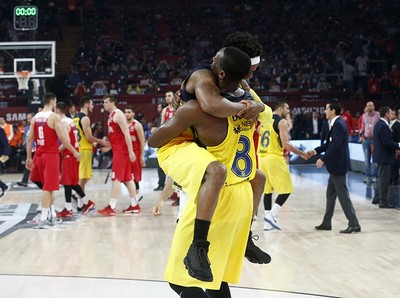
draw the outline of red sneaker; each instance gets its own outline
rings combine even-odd
[[[88,203],[83,206],[83,209],[82,214],[85,215],[93,208],[94,208],[95,204],[95,203],[90,200],[88,200]]]
[[[104,209],[100,210],[98,210],[98,214],[99,213],[105,216],[115,216],[116,214],[115,209],[112,209],[110,205],[107,205]]]
[[[170,205],[174,207],[181,205],[180,204],[180,202],[179,198]]]
[[[136,206],[132,206],[130,205],[127,209],[123,210],[123,213],[138,213],[142,210],[141,209],[139,205],[138,203]]]
[[[173,193],[170,197],[169,199],[175,201],[179,199],[177,192],[173,192]]]
[[[57,212],[56,214],[58,218],[65,218],[63,217],[69,218],[73,216],[73,215],[72,211],[70,211],[65,208],[60,212]]]

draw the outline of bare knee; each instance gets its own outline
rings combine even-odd
[[[225,166],[221,163],[217,161],[214,161],[209,164],[206,170],[205,177],[206,181],[208,179],[215,181],[213,182],[220,181],[222,182],[220,183],[224,183],[226,179],[227,174],[227,170]]]

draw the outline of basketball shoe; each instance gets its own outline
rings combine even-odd
[[[65,208],[60,212],[57,212],[57,217],[60,218],[66,217],[69,218],[73,216],[73,215],[72,211],[70,211]]]
[[[248,240],[245,252],[245,256],[250,262],[260,264],[267,264],[271,262],[271,259],[270,255],[263,251],[258,247],[254,244],[253,239],[257,241],[260,237],[257,235],[253,236],[251,231],[250,231]]]
[[[88,213],[89,213],[90,210],[94,208],[95,204],[95,203],[90,200],[88,200],[88,203],[83,206],[82,214],[85,215]]]
[[[116,214],[115,209],[111,208],[110,204],[109,206],[108,204],[104,209],[98,210],[98,214],[99,213],[105,216],[115,216]]]
[[[184,260],[185,268],[187,269],[190,276],[199,280],[207,282],[213,282],[213,276],[211,271],[210,262],[208,258],[208,251],[210,243],[206,240],[199,239],[193,241]]]
[[[138,204],[134,206],[130,205],[127,209],[123,210],[123,213],[138,213],[142,210],[141,209],[139,205],[140,204]]]
[[[269,212],[264,218],[264,221],[269,224],[273,227],[273,229],[281,230],[282,228],[275,217]],[[266,230],[265,227],[264,230]]]

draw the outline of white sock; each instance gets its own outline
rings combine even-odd
[[[51,206],[50,204],[50,210],[52,218],[53,217],[57,217],[54,204],[52,204]]]
[[[86,196],[82,198],[82,200],[85,205],[88,204],[88,200],[89,201],[87,197]]]
[[[109,204],[112,209],[115,209],[117,200],[113,198],[111,198]]]
[[[135,198],[131,198],[131,206],[136,206],[138,203],[137,199],[134,197]]]
[[[275,203],[272,208],[271,211],[271,213],[273,217],[277,217],[279,211],[281,207],[280,205]]]
[[[83,201],[82,198],[78,198],[78,203],[77,204],[79,208],[82,208],[84,204],[83,205]]]
[[[47,219],[49,212],[49,208],[42,208],[41,213],[40,221],[41,219],[41,221],[45,221]]]
[[[271,210],[265,210],[265,216],[269,215],[267,214],[270,213]]]
[[[72,204],[71,203],[67,203],[66,201],[65,206],[66,210],[71,211],[72,209]]]

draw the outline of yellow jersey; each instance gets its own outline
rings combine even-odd
[[[87,115],[81,112],[79,112],[73,119],[74,122],[78,132],[79,151],[80,150],[92,150],[93,148],[92,143],[88,141],[84,133],[81,123],[81,119]]]
[[[270,154],[283,155],[284,148],[283,148],[281,140],[279,135],[279,131],[278,124],[282,118],[278,115],[274,114],[272,118],[273,118],[272,122],[265,123],[261,123],[259,129],[260,127],[260,133],[258,151],[258,156],[265,156],[265,154]]]

